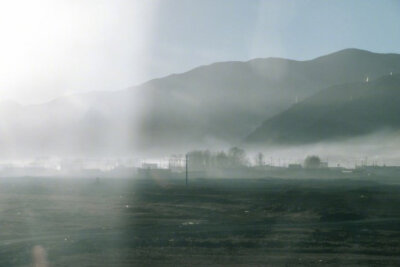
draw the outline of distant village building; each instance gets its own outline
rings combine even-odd
[[[183,172],[185,169],[185,156],[181,155],[172,155],[169,159],[168,164],[168,168],[173,172]]]
[[[159,167],[157,163],[142,163],[142,167],[137,169],[137,173],[139,178],[156,179],[163,178],[167,178],[171,177],[171,171],[170,169],[160,168]]]
[[[156,163],[142,163],[142,169],[156,169],[158,168],[158,164]]]
[[[328,168],[328,162],[321,162],[320,164],[320,168]]]
[[[302,169],[302,165],[301,164],[297,164],[291,163],[293,164],[289,164],[288,167],[290,169]]]

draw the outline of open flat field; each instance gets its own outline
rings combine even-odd
[[[92,179],[23,178],[4,179],[0,180],[0,266],[31,266],[38,253],[44,266],[126,266],[220,266],[310,266],[341,266],[345,265],[396,266],[400,265],[400,185],[370,181],[334,179],[326,180],[242,179],[201,179],[191,180],[188,189],[181,180],[151,180],[103,179],[98,182]]]

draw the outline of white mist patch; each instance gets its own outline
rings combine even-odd
[[[353,168],[357,165],[365,164],[372,165],[400,165],[400,135],[398,131],[384,130],[370,135],[342,140],[335,141],[314,143],[314,144],[286,146],[272,146],[256,148],[253,147],[248,151],[253,154],[260,152],[264,153],[266,163],[268,164],[285,166],[289,163],[303,163],[304,159],[309,155],[318,155],[323,161],[328,162],[329,166],[334,167],[338,165],[345,167]]]

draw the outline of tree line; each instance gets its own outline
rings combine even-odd
[[[194,171],[198,171],[214,169],[223,169],[240,168],[249,167],[251,164],[249,159],[246,153],[243,149],[237,147],[233,147],[226,151],[212,152],[208,150],[198,150],[192,151],[188,153],[188,162],[190,170]],[[317,155],[306,156],[302,167],[311,169],[316,168],[320,168],[322,163],[321,159]],[[265,166],[265,158],[263,153],[260,152],[255,155],[254,162],[253,166]]]
[[[247,156],[246,152],[242,149],[237,147],[231,147],[227,152],[223,151],[215,152],[211,152],[208,150],[199,150],[193,151],[188,153],[189,166],[191,170],[204,170],[211,169],[230,168],[234,168],[247,167],[250,163]]]

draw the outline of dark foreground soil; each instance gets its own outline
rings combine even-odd
[[[0,180],[0,266],[32,266],[39,261],[44,266],[297,266],[321,265],[342,266],[400,266],[400,186],[373,181],[332,179],[328,180],[238,179],[198,179],[191,181],[187,189],[180,180],[148,180],[104,179],[98,181],[90,179],[21,178]]]

